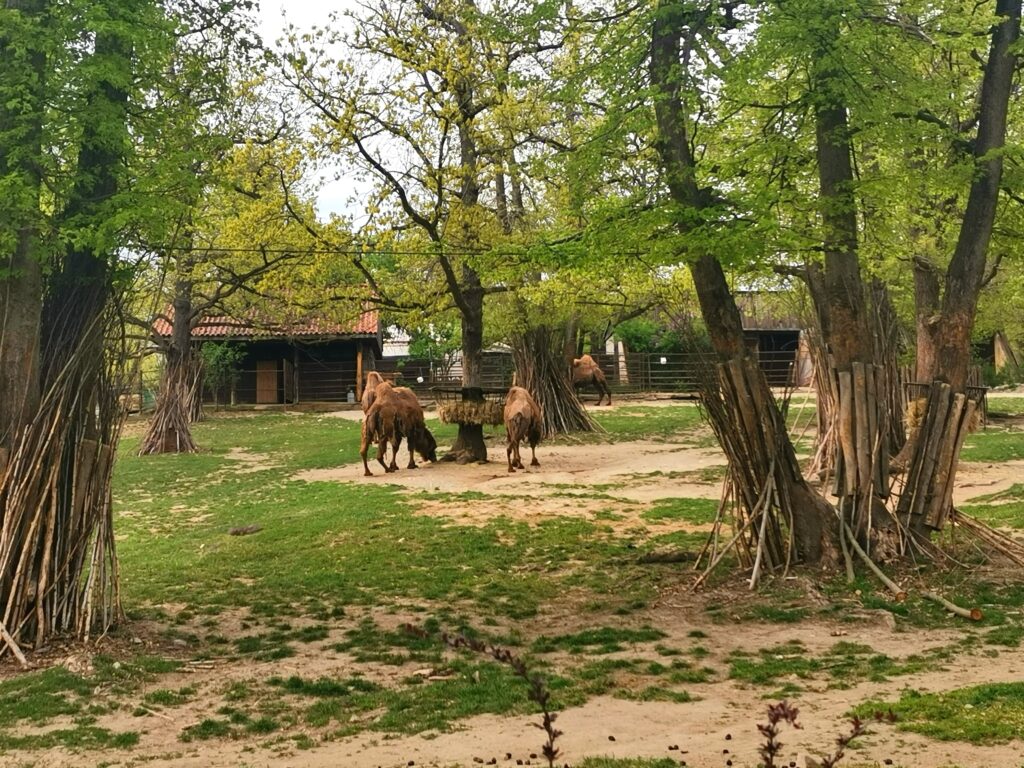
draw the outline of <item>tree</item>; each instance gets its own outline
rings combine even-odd
[[[522,136],[533,134],[528,108],[517,108],[527,75],[548,51],[561,45],[552,29],[559,3],[497,3],[484,10],[469,0],[444,0],[434,3],[381,3],[351,16],[355,31],[346,39],[325,32],[294,42],[287,56],[288,76],[303,100],[319,113],[319,129],[332,151],[341,153],[374,182],[376,191],[368,208],[373,221],[364,234],[375,241],[370,254],[352,259],[369,286],[369,299],[390,310],[423,315],[453,310],[459,318],[462,349],[463,397],[479,397],[486,298],[510,291],[530,269],[517,256],[501,255],[502,247],[515,242],[516,223],[526,215],[527,181],[515,152]],[[462,424],[449,456],[460,461],[487,459],[481,424]],[[330,61],[321,45],[325,40],[346,47],[348,65]]]
[[[795,554],[806,563],[830,562],[837,557],[835,526],[831,507],[805,482],[780,412],[765,379],[744,343],[741,318],[721,263],[715,255],[714,237],[719,229],[728,228],[728,202],[713,189],[700,186],[689,116],[700,109],[700,91],[692,79],[692,59],[703,35],[713,36],[731,16],[717,17],[715,9],[695,10],[684,3],[667,0],[659,2],[651,27],[650,72],[657,132],[655,145],[660,156],[673,209],[673,226],[687,237],[683,246],[711,343],[719,359],[718,376],[703,386],[702,398],[726,456],[746,519],[770,535],[760,539],[753,580],[764,558],[769,569],[786,561],[781,533],[786,520],[793,535]]]
[[[144,0],[80,4],[8,1],[0,14],[0,105],[0,146],[4,191],[14,203],[14,216],[3,222],[0,243],[4,264],[0,277],[0,370],[16,372],[21,381],[2,379],[0,421],[0,529],[0,650],[20,654],[19,645],[30,642],[38,647],[54,632],[73,631],[85,637],[119,617],[110,499],[110,477],[120,421],[117,399],[124,349],[110,343],[118,297],[130,276],[119,253],[129,231],[145,214],[130,203],[130,171],[142,172],[137,143],[146,132],[138,111],[172,34],[173,24],[162,9]],[[81,45],[83,30],[93,44]]]

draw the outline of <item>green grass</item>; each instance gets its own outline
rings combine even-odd
[[[712,523],[716,516],[718,508],[718,502],[710,499],[677,498],[657,500],[652,507],[641,514],[642,519],[652,522],[682,521],[698,525]]]
[[[690,403],[660,407],[627,405],[611,410],[591,409],[591,413],[598,424],[606,430],[606,434],[595,433],[585,437],[590,440],[608,442],[644,441],[669,443],[704,444],[706,440],[703,418],[697,405]]]
[[[364,484],[354,468],[352,482],[306,482],[295,474],[357,462],[359,423],[324,416],[263,413],[211,418],[194,428],[203,453],[187,456],[135,457],[136,438],[123,441],[113,482],[124,603],[131,615],[160,621],[168,638],[185,639],[190,656],[275,660],[298,654],[335,654],[347,673],[337,678],[273,676],[224,686],[220,712],[196,712],[182,740],[270,737],[287,744],[298,738],[292,729],[316,728],[315,741],[370,729],[390,734],[442,731],[475,714],[533,714],[523,681],[491,660],[450,651],[434,638],[440,630],[465,631],[523,654],[532,668],[548,677],[557,703],[566,707],[600,694],[647,700],[688,701],[686,686],[721,678],[728,672],[703,665],[704,646],[667,648],[663,632],[613,618],[642,610],[657,595],[691,577],[677,565],[644,565],[637,561],[649,549],[671,546],[697,551],[706,535],[661,525],[675,520],[702,525],[714,518],[715,502],[688,498],[660,502],[642,512],[645,523],[616,533],[604,521],[622,518],[626,502],[611,495],[621,484],[555,489],[568,498],[597,491],[603,499],[601,519],[558,518],[529,523],[495,515],[476,526],[417,511],[425,501],[484,504],[494,497],[483,492],[410,494],[381,477]],[[195,698],[189,690],[158,683],[142,698],[142,685],[177,667],[166,659],[99,657],[89,679],[56,671],[51,679],[21,678],[38,689],[0,689],[0,737],[19,723],[44,724],[58,714],[83,719],[97,684],[106,692],[98,704],[151,711],[187,705]],[[709,434],[695,405],[631,406],[595,413],[609,433],[591,438],[602,441],[646,440],[683,445],[708,445]],[[851,649],[807,660],[806,674],[841,684],[843,676],[888,675],[905,662]],[[795,622],[816,614],[796,592],[774,588],[746,606],[730,605],[719,618]],[[1016,598],[1008,588],[988,594],[955,587],[949,593],[980,600],[993,627],[989,649],[1019,641],[1007,617]],[[726,660],[739,678],[778,688],[790,659],[756,656]],[[103,733],[96,722],[81,722],[73,729],[80,744],[126,742],[138,736]],[[424,638],[396,630],[376,612],[414,613],[432,637]],[[267,456],[270,466],[243,473],[228,453],[235,449]],[[574,612],[581,620],[570,634],[543,623],[547,610]],[[361,676],[379,674],[382,664],[395,668],[386,686]],[[229,529],[245,524],[263,527],[253,536],[229,536]],[[868,605],[875,588],[864,586],[864,599],[842,592],[842,600]],[[455,429],[430,422],[443,446]],[[627,651],[649,657],[623,659],[607,655]],[[938,609],[928,619],[949,621]],[[707,479],[721,478],[719,467]]]
[[[531,650],[536,653],[547,653],[562,649],[574,653],[608,654],[624,650],[626,644],[632,644],[656,641],[666,637],[664,632],[648,627],[636,629],[619,629],[608,627],[604,627],[572,634],[552,637],[543,636],[534,641]]]
[[[1019,429],[1005,428],[991,426],[967,437],[960,456],[963,461],[976,462],[996,463],[1014,460],[1024,459],[1024,436]]]
[[[844,688],[863,680],[880,682],[893,677],[941,667],[947,653],[941,650],[909,656],[901,661],[876,652],[868,646],[840,641],[822,655],[811,655],[798,640],[763,649],[755,654],[737,651],[730,655],[730,678],[753,685],[775,686],[785,679],[808,679],[826,677],[833,687]]]
[[[99,663],[96,677],[85,678],[72,673],[63,667],[54,667],[38,672],[31,672],[0,682],[0,751],[14,749],[46,749],[59,746],[69,749],[129,748],[138,742],[139,734],[133,731],[116,732],[94,725],[94,714],[105,707],[93,703],[93,691],[98,684],[110,684],[110,677],[105,674],[104,665]],[[11,730],[24,724],[41,725],[60,715],[74,716],[74,726],[52,730],[38,734],[16,735]]]
[[[415,514],[415,502],[389,485],[307,482],[292,478],[292,472],[356,459],[359,424],[313,416],[264,415],[258,420],[243,418],[213,419],[195,426],[195,439],[211,453],[192,456],[134,457],[132,441],[125,440],[115,479],[122,572],[133,574],[123,585],[128,606],[147,606],[171,601],[184,602],[196,615],[208,609],[264,604],[277,614],[298,614],[311,599],[336,606],[369,605],[402,598],[422,603],[474,602],[482,612],[521,619],[535,615],[540,605],[573,587],[621,597],[623,604],[652,595],[657,575],[638,568],[626,591],[617,582],[632,543],[616,539],[598,523],[575,519],[548,519],[534,525],[498,517],[479,527],[453,525],[445,520]],[[237,475],[225,456],[232,447],[255,453],[275,451],[281,467]],[[287,638],[265,637],[237,650],[243,653],[285,655],[287,642],[310,642],[316,634]],[[227,529],[242,524],[262,525],[260,533],[243,537],[227,536]]]
[[[896,702],[873,700],[856,707],[855,713],[861,716],[868,716],[877,711],[887,712],[890,708],[897,716],[896,728],[913,732],[944,741],[961,741],[976,744],[996,744],[1024,738],[1024,683],[1012,682],[981,685],[937,693],[904,692]]]

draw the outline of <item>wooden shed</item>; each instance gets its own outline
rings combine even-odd
[[[308,317],[299,321],[267,322],[254,315],[246,319],[223,316],[208,316],[200,319],[192,331],[192,341],[198,345],[214,342],[238,345],[243,353],[234,381],[215,393],[208,387],[204,389],[204,402],[240,404],[279,404],[318,401],[358,401],[366,371],[375,369],[381,356],[382,338],[377,312],[368,308],[354,323],[344,324],[317,317]],[[161,318],[153,324],[156,336],[170,337],[172,324]]]

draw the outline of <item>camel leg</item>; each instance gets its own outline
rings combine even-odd
[[[399,468],[397,464],[397,457],[403,438],[399,436],[392,440],[391,446],[392,448],[392,455],[390,465],[390,471],[397,471]]]
[[[367,459],[370,441],[367,431],[366,423],[364,421],[361,432],[360,454],[364,468],[364,475],[369,477],[373,475],[368,466]]]
[[[513,453],[513,444],[511,440],[508,443],[506,451],[507,455],[508,465],[508,472],[512,473],[515,472],[515,469],[512,457]]]
[[[536,445],[535,443],[531,443],[531,453],[532,455],[531,466],[539,467],[540,464],[536,457],[535,449]]]
[[[521,443],[517,440],[515,444],[514,452],[515,454],[515,466],[520,469],[525,469],[521,459],[520,452],[520,447]]]
[[[410,436],[407,441],[407,445],[409,453],[409,461],[406,469],[418,469],[414,456],[414,441],[412,436]],[[414,432],[413,434],[419,434]]]
[[[393,471],[385,461],[387,444],[387,440],[385,437],[378,445],[377,460],[384,469],[387,474]]]

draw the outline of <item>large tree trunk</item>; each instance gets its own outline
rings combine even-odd
[[[717,377],[705,377],[701,392],[709,418],[729,461],[730,472],[740,504],[742,521],[761,533],[754,544],[758,553],[753,579],[756,583],[758,569],[786,565],[791,557],[807,563],[833,562],[837,556],[835,517],[826,501],[805,483],[778,406],[758,365],[745,348],[740,315],[718,258],[705,251],[690,259],[690,267],[705,324],[719,360]],[[685,3],[663,0],[659,3],[652,32],[650,76],[656,90],[655,109],[658,132],[656,144],[670,193],[679,210],[678,227],[685,232],[703,217],[694,214],[711,207],[710,197],[696,185],[696,164],[690,148],[687,124],[689,111],[684,106],[680,51],[683,34],[697,35],[697,18]],[[793,549],[786,552],[785,528],[792,532]]]
[[[910,455],[906,482],[899,508],[900,517],[922,538],[944,525],[951,505],[951,490],[964,438],[975,425],[973,402],[967,397],[972,333],[1000,192],[1008,109],[1018,57],[1016,52],[1021,24],[1021,0],[996,0],[996,14],[1003,19],[993,30],[990,52],[984,68],[977,135],[972,151],[976,167],[953,256],[941,285],[942,297],[938,297],[939,278],[926,262],[919,263],[915,271],[919,356],[917,362],[918,381],[932,385],[926,402],[917,415],[917,426],[905,453]]]
[[[462,294],[464,303],[461,314],[463,382],[463,398],[470,401],[483,401],[482,391],[483,311],[484,294],[478,275],[468,267],[463,267]],[[487,462],[487,449],[484,441],[482,424],[460,423],[456,439],[446,457],[461,463],[476,461]]]
[[[878,365],[881,346],[876,340],[881,327],[870,311],[859,262],[857,206],[853,165],[853,141],[847,115],[844,74],[837,69],[835,48],[840,38],[840,17],[825,8],[824,29],[813,54],[810,81],[814,107],[820,214],[823,232],[824,267],[819,285],[811,285],[828,353],[834,410],[831,421],[835,482],[833,490],[840,499],[841,525],[850,525],[863,542],[875,545],[882,558],[889,559],[901,555],[902,539],[884,501],[888,494],[890,381],[899,381]]]
[[[38,236],[40,209],[43,96],[46,78],[43,48],[18,50],[6,34],[17,34],[17,28],[12,24],[11,31],[0,36],[0,80],[6,94],[18,89],[19,99],[9,102],[0,97],[0,132],[8,136],[21,135],[19,153],[0,150],[0,177],[11,185],[4,206],[4,221],[0,222],[0,243],[12,242],[9,253],[0,253],[0,416],[0,473],[23,428],[36,412],[39,402],[40,329],[43,293],[42,278],[43,257]],[[5,0],[5,12],[29,28],[40,24],[46,6],[44,0]]]
[[[485,292],[478,273],[466,263],[461,266],[461,279],[455,275],[451,263],[444,259],[442,264],[461,316],[464,399],[483,401],[481,390]],[[453,81],[453,91],[457,99],[459,112],[458,130],[461,166],[461,183],[460,202],[467,214],[479,205],[480,187],[478,164],[479,154],[473,126],[477,113],[473,82],[460,73]],[[462,463],[473,461],[487,462],[487,453],[482,424],[460,423],[456,439],[447,457]],[[467,220],[463,225],[462,235],[468,247],[477,247],[479,234]],[[460,26],[459,37],[460,48],[468,55],[474,55],[472,43],[465,29]]]
[[[110,252],[86,239],[71,244],[51,272],[42,313],[39,367],[39,403],[30,421],[13,445],[6,473],[0,475],[0,584],[0,620],[8,633],[0,642],[0,651],[30,640],[38,648],[53,634],[71,630],[86,638],[95,629],[105,630],[120,617],[110,495],[113,457],[123,412],[118,406],[116,377],[126,369],[122,354],[104,355],[104,333],[113,318],[106,310],[110,292]],[[59,214],[61,225],[71,231],[95,232],[118,191],[127,145],[127,93],[121,84],[131,82],[131,49],[122,24],[112,24],[109,31],[97,31],[89,72],[102,74],[86,86],[87,105],[74,178],[66,207]]]

